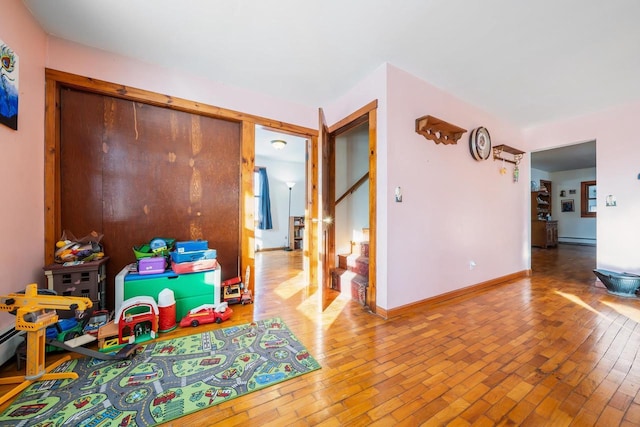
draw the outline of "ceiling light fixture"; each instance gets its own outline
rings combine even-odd
[[[271,143],[274,148],[278,150],[281,150],[286,146],[287,142],[283,140],[272,140]]]

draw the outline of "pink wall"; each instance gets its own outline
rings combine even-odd
[[[228,109],[316,129],[317,125],[317,109],[289,102],[284,100],[216,82],[202,77],[187,74],[156,65],[94,49],[54,37],[49,37],[46,67],[53,69],[125,85],[158,93],[165,94]]]
[[[597,113],[532,128],[525,131],[525,138],[530,149],[534,151],[592,140],[596,139],[597,179],[597,267],[617,271],[640,273],[640,259],[638,245],[640,241],[640,181],[638,177],[640,173],[640,146],[637,135],[637,120],[640,115],[640,103],[633,103]],[[614,195],[617,200],[617,207],[606,207],[604,202],[606,195]]]
[[[44,227],[44,189],[43,185],[44,157],[43,141],[44,135],[44,65],[46,45],[46,36],[35,22],[20,0],[3,1],[0,17],[0,38],[19,56],[19,111],[17,132],[5,126],[0,126],[0,144],[2,148],[2,166],[0,170],[0,199],[2,203],[0,210],[0,234],[4,243],[0,246],[0,295],[24,289],[30,283],[37,282],[44,285],[43,263],[44,255],[43,243]],[[5,313],[0,313],[0,328],[13,323],[16,318]]]
[[[504,144],[524,150],[521,132],[496,117],[462,101],[401,69],[389,65],[388,76],[387,194],[383,202],[388,209],[388,308],[392,308],[524,270],[528,267],[528,222],[529,168],[521,164],[519,182],[514,183],[511,174],[514,165],[507,164],[509,175],[499,174],[502,163],[491,158],[480,162],[473,159],[469,150],[469,133],[473,129],[482,125],[489,130],[493,145]],[[455,145],[436,144],[415,132],[415,118],[431,115],[468,130]],[[402,186],[403,202],[397,204],[392,196],[395,186]],[[469,267],[471,260],[477,264],[473,269]]]
[[[513,183],[511,177],[499,175],[501,163],[490,160],[478,162],[471,157],[468,144],[469,132],[465,133],[456,145],[437,145],[415,132],[415,119],[428,114],[470,130],[483,125],[490,130],[494,145],[505,144],[524,150],[522,137],[518,129],[389,64],[384,64],[370,76],[325,110],[329,124],[333,123],[374,99],[378,99],[378,187],[377,302],[380,307],[390,309],[526,269],[529,263],[528,230],[529,171],[527,162],[521,165],[519,183]],[[395,186],[402,187],[403,203],[394,202]],[[471,260],[477,265],[473,270],[468,269]]]

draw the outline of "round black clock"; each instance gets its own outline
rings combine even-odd
[[[470,150],[471,154],[474,159],[479,161],[488,159],[491,153],[491,140],[490,135],[487,129],[483,127],[479,127],[471,131],[469,143],[470,143]]]

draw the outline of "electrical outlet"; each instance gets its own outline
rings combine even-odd
[[[476,265],[475,261],[471,260],[469,263],[469,270],[472,270],[476,267],[477,263]]]

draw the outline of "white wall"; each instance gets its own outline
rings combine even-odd
[[[551,180],[548,172],[540,170],[533,168],[531,168],[531,181],[535,183],[538,187],[539,186],[540,180]],[[552,192],[554,188],[552,186]]]
[[[291,216],[304,216],[305,198],[305,167],[304,162],[285,162],[266,157],[256,156],[255,162],[257,166],[266,167],[269,181],[271,207],[273,230],[255,230],[256,249],[259,250],[288,247],[288,224],[289,192],[286,182],[295,182],[296,184],[291,191]]]
[[[530,150],[548,149],[575,143],[597,140],[596,149],[597,168],[596,177],[598,191],[597,210],[597,267],[618,271],[640,273],[640,256],[638,256],[638,242],[640,238],[640,180],[638,180],[640,151],[640,145],[637,140],[637,119],[640,115],[640,103],[631,103],[569,120],[537,126],[525,131],[525,139]],[[617,200],[617,207],[606,207],[604,198],[608,195],[614,195]]]
[[[549,180],[553,182],[552,192],[553,219],[558,220],[558,238],[559,242],[590,244],[596,244],[596,230],[597,218],[581,218],[581,182],[586,181],[596,180],[596,168],[589,168],[549,173]],[[561,212],[561,202],[572,198],[574,202],[574,212]],[[559,195],[563,189],[566,195],[563,197]],[[570,190],[576,190],[575,194],[570,194]]]
[[[553,208],[552,219],[558,221],[558,241],[566,243],[596,244],[596,226],[597,222],[596,218],[581,218],[580,213],[580,183],[583,181],[596,180],[596,168],[581,169],[555,172],[551,173],[537,169],[531,168],[531,180],[537,184],[541,180],[547,180],[552,182],[552,204]],[[574,212],[561,212],[561,201],[567,199],[574,199]],[[561,197],[560,190],[565,190],[567,196]],[[568,194],[571,189],[576,190],[576,194]]]

